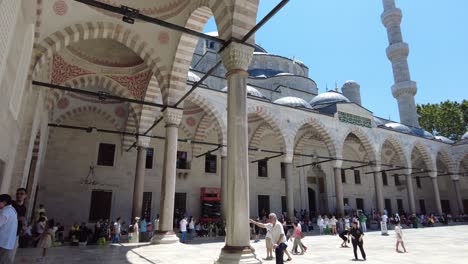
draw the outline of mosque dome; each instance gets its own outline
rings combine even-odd
[[[452,144],[455,142],[443,136],[435,136],[435,140],[436,139],[445,143]]]
[[[388,123],[384,125],[386,126],[385,127],[392,129],[399,132],[406,133],[410,133],[412,132],[410,128],[408,126],[398,123]]]
[[[376,124],[376,126],[383,126],[385,124],[384,121],[383,122],[380,118],[376,117],[373,117],[374,121]]]
[[[420,128],[410,128],[411,132],[416,135],[422,137],[426,138],[427,139],[433,139],[435,138],[431,133]]]
[[[266,99],[266,97],[259,91],[255,88],[249,85],[247,85],[247,95],[255,97],[262,98]],[[227,92],[228,88],[227,86],[220,91]]]
[[[201,80],[201,78],[193,72],[192,71],[188,71],[188,75],[187,80],[193,82],[197,82]]]
[[[463,140],[468,139],[468,131],[460,138]]]
[[[287,97],[280,98],[274,101],[274,103],[282,105],[285,105],[295,107],[303,108],[312,109],[311,105],[308,102],[301,98],[289,96]]]
[[[324,93],[320,94],[312,99],[310,102],[310,104],[313,108],[319,106],[319,105],[336,103],[345,102],[350,102],[349,99],[342,95],[341,93],[333,91],[329,91]]]

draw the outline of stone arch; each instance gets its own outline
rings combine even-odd
[[[308,132],[304,134],[299,138],[298,138],[300,130],[305,129],[310,130],[310,133],[317,132],[322,139],[327,148],[328,152],[331,157],[335,157],[337,154],[337,150],[333,138],[332,138],[328,129],[324,126],[322,122],[317,119],[312,117],[308,117],[300,121],[292,130],[292,134],[294,138],[295,144],[295,150],[299,151],[303,146],[301,142],[303,142],[303,138]]]
[[[83,105],[85,106],[80,106],[72,109],[60,115],[60,116],[55,119],[55,123],[60,124],[64,122],[64,121],[73,117],[78,114],[88,112],[95,113],[102,116],[107,121],[109,121],[118,131],[120,128],[120,126],[116,119],[110,114],[106,111],[105,111],[98,107],[89,105]]]
[[[396,154],[404,167],[410,167],[410,162],[408,158],[408,155],[406,155],[401,142],[393,135],[390,135],[383,140],[379,147],[379,150],[380,156],[378,156],[379,160],[382,162],[381,156],[383,155],[383,150],[387,142],[391,145],[396,152]]]
[[[437,171],[441,171],[441,169],[437,167],[437,159],[441,158],[440,159],[447,169],[448,170],[447,173],[454,173],[455,171],[455,165],[453,160],[446,146],[442,146],[437,152],[435,164],[437,168]]]
[[[160,111],[155,111],[155,108],[150,106],[144,105],[142,108],[139,125],[138,129],[139,133],[145,133],[153,124],[155,120],[161,113]],[[162,99],[161,90],[157,79],[154,75],[152,75],[145,94],[145,101],[149,102],[162,104]]]
[[[281,151],[287,155],[287,147],[285,138],[285,134],[275,120],[275,117],[268,110],[261,106],[250,106],[247,110],[248,115],[256,115],[265,121],[271,128],[273,133],[274,133],[276,141],[280,144],[280,147]],[[251,140],[251,143],[256,144],[257,144],[258,147],[258,143],[255,143],[260,141],[260,139],[255,138],[256,135],[260,131],[256,131],[257,133],[254,133]],[[261,136],[261,134],[258,135]]]
[[[112,39],[124,45],[133,51],[142,58],[160,83],[165,83],[164,78],[166,74],[166,69],[162,64],[161,60],[156,54],[155,50],[135,32],[123,25],[110,22],[85,22],[85,23],[70,25],[50,35],[35,45],[36,54],[32,61],[32,68],[31,74],[33,79],[47,61],[51,58],[53,54],[59,51],[71,43],[89,39]]]
[[[426,169],[431,170],[435,170],[436,167],[432,158],[429,150],[426,145],[425,145],[418,140],[411,146],[411,154],[410,160],[411,158],[411,164],[413,163],[413,159],[412,157],[415,150],[419,152],[422,157],[421,157],[425,166],[426,166]],[[410,166],[413,167],[413,166],[414,165]]]
[[[209,102],[205,98],[194,92],[185,99],[200,107],[205,113],[205,114],[200,121],[198,126],[196,129],[193,139],[197,141],[205,141],[208,135],[209,129],[213,124],[216,131],[218,139],[218,143],[222,145],[227,145],[227,130],[226,125],[224,122],[223,115]],[[200,151],[201,147],[200,145],[194,145],[193,148],[194,155],[198,155]]]
[[[87,75],[85,76],[80,76],[65,82],[63,86],[74,87],[93,86],[98,86],[111,93],[118,96],[129,98],[134,98],[128,90],[116,81],[106,76],[100,75]],[[129,110],[128,116],[125,127],[123,131],[127,132],[136,133],[139,123],[138,117],[140,116],[142,109],[141,105],[129,104],[128,110]],[[47,98],[47,106],[49,110],[53,109],[57,103],[60,98],[65,94],[63,91],[55,90],[51,90]],[[127,135],[123,137],[123,147],[129,147],[133,142],[133,137]]]
[[[359,140],[364,147],[366,151],[369,161],[379,161],[378,156],[377,158],[375,147],[374,149],[373,144],[369,134],[360,128],[356,127],[350,127],[343,135],[343,136],[340,140],[340,154],[343,155],[343,151],[346,138],[351,134],[355,135]]]

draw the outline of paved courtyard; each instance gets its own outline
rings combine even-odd
[[[130,244],[118,246],[99,247],[95,246],[79,247],[62,247],[50,249],[46,259],[40,262],[38,257],[40,253],[38,249],[19,249],[16,263],[45,263],[57,264],[62,263],[79,264],[133,263],[144,264],[165,263],[169,264],[176,263],[212,263],[216,260],[223,245],[223,241],[215,241],[208,243],[166,245]],[[369,263],[465,263],[468,259],[468,225],[458,226],[440,227],[404,230],[404,237],[408,253],[396,253],[394,248],[395,242],[394,232],[390,230],[390,236],[381,236],[379,232],[370,232],[365,235],[364,245]],[[352,248],[339,248],[340,240],[338,236],[307,236],[304,240],[304,244],[310,248],[304,255],[293,255],[293,261],[287,263],[350,263],[353,258]],[[259,243],[252,243],[259,258],[263,260],[266,254],[263,240]],[[276,263],[272,261],[262,261],[265,263]]]

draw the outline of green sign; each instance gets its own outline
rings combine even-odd
[[[345,112],[341,112],[339,111],[338,113],[339,121],[346,123],[371,128],[371,119],[351,114]]]

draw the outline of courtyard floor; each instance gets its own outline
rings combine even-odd
[[[178,263],[205,263],[213,263],[217,258],[224,243],[219,241],[197,241],[191,244],[154,245],[142,244],[125,244],[113,246],[101,247],[96,246],[51,248],[46,258],[41,261],[39,249],[19,249],[17,255],[15,263],[27,264],[32,263],[69,264],[116,264],[125,263],[146,264],[165,263],[169,264]],[[367,256],[367,263],[438,263],[465,263],[468,259],[468,225],[454,226],[413,229],[404,229],[404,240],[408,253],[395,253],[395,238],[394,231],[389,231],[390,236],[381,236],[379,232],[368,232],[364,238],[364,246]],[[307,236],[302,242],[309,248],[304,255],[292,255],[293,261],[285,263],[351,263],[353,258],[352,248],[339,248],[341,241],[339,237],[326,235],[327,236]],[[275,263],[274,259],[270,261],[262,260],[266,255],[264,239],[257,243],[251,243],[256,251],[257,257],[265,263]],[[293,246],[289,243],[288,251]]]

